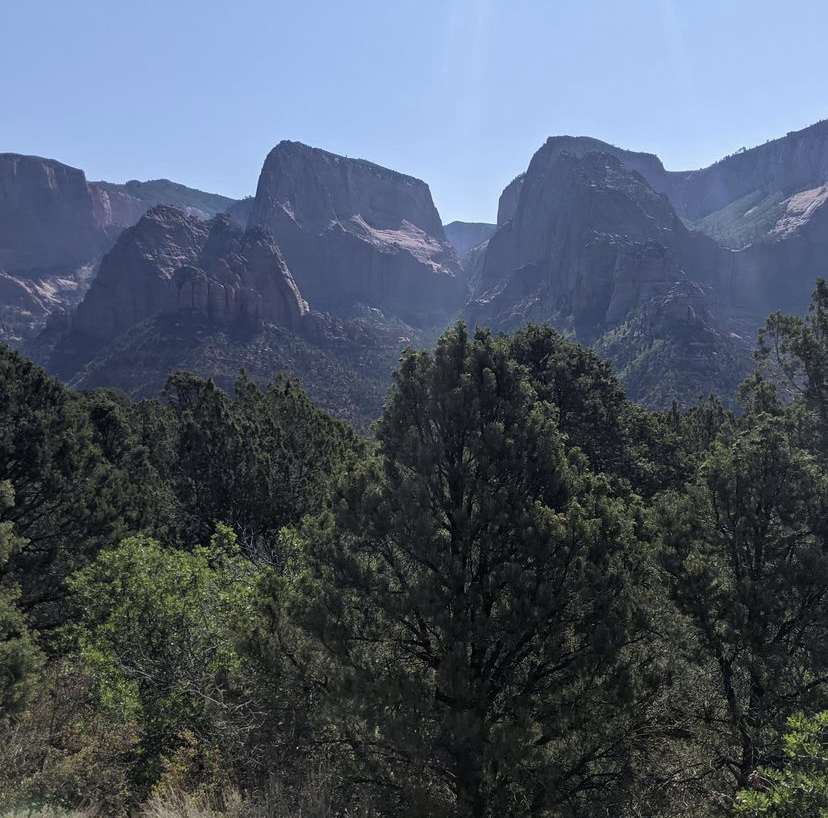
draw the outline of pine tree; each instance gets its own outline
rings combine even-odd
[[[443,336],[434,353],[408,351],[402,360],[387,407],[376,428],[378,454],[350,474],[335,506],[309,537],[308,577],[291,603],[294,616],[315,645],[319,708],[328,714],[323,740],[351,749],[352,779],[373,783],[389,814],[479,816],[580,814],[585,798],[594,805],[617,798],[626,763],[622,747],[629,716],[639,703],[634,675],[623,659],[632,621],[623,564],[633,537],[627,509],[609,496],[606,481],[589,474],[583,454],[567,450],[554,404],[539,399],[528,370],[507,339],[479,331],[472,340],[460,324]]]
[[[686,704],[694,728],[693,742],[705,747],[710,767],[728,769],[738,785],[745,786],[757,765],[776,762],[786,717],[798,709],[823,707],[828,693],[828,542],[824,519],[828,484],[811,456],[791,444],[784,418],[761,414],[750,419],[747,427],[716,442],[690,487],[660,498],[655,524],[661,541],[661,562],[671,595],[682,616],[673,626],[675,645],[685,651],[690,671],[699,681],[695,700]]]
[[[15,585],[0,584],[0,721],[18,712],[25,705],[35,686],[36,674],[42,659],[27,627],[25,619],[17,605],[19,593]],[[0,522],[0,569],[6,564],[10,556],[24,545],[25,541],[14,534],[12,522]],[[4,513],[13,506],[14,495],[11,485],[8,481],[0,483],[0,513]]]

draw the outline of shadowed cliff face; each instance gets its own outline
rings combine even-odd
[[[111,242],[111,235],[96,211],[96,202],[82,171],[51,160],[14,154],[0,154],[0,268],[11,274],[33,276],[57,269],[68,270],[87,261],[104,250]]]
[[[673,399],[686,404],[713,389],[731,396],[749,369],[751,339],[723,308],[717,289],[735,257],[705,236],[688,231],[665,196],[655,191],[638,172],[608,153],[589,152],[578,155],[560,151],[560,143],[551,139],[535,154],[525,174],[510,186],[510,215],[488,242],[476,297],[467,310],[470,322],[510,331],[529,322],[547,322],[569,332],[613,360],[632,398],[654,407],[668,406]]]
[[[679,258],[690,237],[666,199],[655,192],[638,174],[626,169],[617,158],[603,153],[587,153],[583,157],[541,149],[534,157],[525,176],[513,218],[500,228],[489,242],[472,314],[474,321],[508,328],[527,320],[571,320],[578,337],[588,342],[605,329],[619,322],[631,310],[655,295],[662,295],[676,282],[686,278]]]
[[[651,154],[626,150],[589,137],[554,136],[549,138],[539,152],[552,159],[564,152],[578,156],[597,151],[615,156],[627,167],[640,173],[655,190],[667,195],[676,212],[695,227],[725,241],[732,235],[736,243],[727,245],[738,248],[754,240],[772,236],[777,220],[786,211],[787,198],[799,192],[819,187],[828,182],[828,120],[750,149],[738,152],[706,168],[690,171],[666,171],[659,158]],[[513,218],[526,174],[522,174],[505,188],[499,202],[498,226]]]
[[[457,256],[447,240],[427,185],[419,180],[386,169],[366,161],[350,159],[292,142],[281,142],[266,158],[248,223],[262,225],[274,235],[301,290],[312,306],[346,316],[359,305],[367,305],[420,325],[436,324],[461,306],[467,294]]]
[[[259,228],[243,231],[224,215],[205,223],[174,208],[159,205],[150,211],[133,227],[124,232],[110,253],[103,258],[98,275],[78,309],[73,322],[73,333],[105,343],[154,314],[194,309],[218,323],[246,320],[254,322],[268,321],[289,327],[295,325],[307,309],[272,237]]]

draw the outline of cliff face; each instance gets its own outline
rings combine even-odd
[[[82,171],[52,160],[6,153],[0,155],[0,268],[11,274],[36,275],[59,268],[67,270],[84,263],[104,250],[111,242],[111,233],[97,211],[97,204]]]
[[[587,342],[651,296],[665,293],[674,282],[686,279],[678,256],[690,237],[666,199],[658,194],[637,174],[624,167],[616,158],[604,153],[588,153],[581,157],[549,149],[549,142],[534,156],[525,176],[514,216],[489,241],[472,316],[479,322],[505,326],[544,317],[571,320],[577,335]]]
[[[757,190],[767,193],[776,191],[788,194],[822,185],[828,181],[828,120],[756,147],[734,154],[706,168],[690,172],[666,172],[662,181],[655,177],[651,182],[657,189],[663,189],[668,195],[679,213],[691,219],[699,219]]]
[[[510,330],[529,322],[547,322],[573,333],[576,338],[612,358],[632,397],[653,406],[666,406],[674,399],[686,404],[712,389],[732,393],[750,366],[750,339],[738,333],[716,290],[732,271],[736,255],[722,249],[707,237],[688,231],[666,197],[652,188],[639,172],[626,166],[615,156],[601,152],[569,153],[562,150],[562,140],[549,140],[535,155],[519,184],[511,184],[517,199],[511,216],[488,241],[476,296],[467,312],[470,322]],[[637,164],[652,164],[652,158],[645,158]]]
[[[595,150],[613,155],[627,167],[640,173],[656,191],[666,194],[677,213],[692,227],[705,232],[734,250],[773,236],[778,220],[784,216],[789,196],[824,185],[828,180],[828,120],[756,147],[733,154],[706,168],[690,171],[666,171],[658,157],[651,154],[629,151],[589,137],[551,136],[542,149],[549,157],[565,152],[580,156]],[[498,218],[499,226],[513,217],[523,179],[523,174],[506,187],[501,197]]]
[[[224,215],[205,223],[172,207],[158,206],[147,213],[135,226],[124,231],[113,249],[102,260],[98,275],[78,308],[73,321],[73,334],[100,342],[110,341],[144,320],[159,313],[189,310],[200,312],[214,322],[225,323],[241,320],[256,322],[267,321],[293,327],[306,311],[306,307],[273,239],[262,230],[242,231]]]
[[[801,314],[807,309],[816,279],[828,275],[828,186],[823,186],[791,196],[783,203],[784,207],[780,217],[766,238],[734,253],[727,253],[715,282],[717,292],[734,314],[743,315],[757,326],[770,313],[778,310]]]
[[[467,293],[456,253],[448,242],[426,183],[361,160],[350,159],[292,142],[282,142],[266,157],[248,223],[262,226],[274,235],[299,286],[312,306],[346,316],[358,305],[367,305],[421,325],[435,324],[461,305]]]

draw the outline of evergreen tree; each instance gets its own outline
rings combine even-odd
[[[828,812],[828,712],[824,711],[811,718],[807,718],[802,714],[797,714],[788,719],[788,731],[784,738],[784,750],[785,764],[780,770],[768,768],[756,771],[750,778],[749,788],[741,792],[735,800],[735,813],[746,818],[823,818]]]
[[[7,347],[0,345],[0,480],[11,482],[16,504],[5,513],[25,542],[10,558],[4,572],[9,580],[21,586],[20,604],[36,629],[54,628],[65,618],[63,579],[85,563],[102,547],[113,544],[124,531],[123,476],[107,462],[93,441],[92,431],[81,401],[41,369]]]
[[[295,381],[278,378],[264,391],[242,373],[232,399],[211,382],[186,373],[178,373],[170,378],[166,392],[175,412],[177,432],[172,463],[174,487],[181,506],[179,540],[195,536],[196,541],[206,541],[217,523],[225,523],[236,531],[246,551],[268,559],[277,559],[278,533],[283,526],[297,523],[307,512],[319,510],[334,475],[338,472],[356,440],[346,427],[318,410]]]
[[[791,445],[783,418],[761,415],[752,418],[750,426],[715,443],[693,483],[686,490],[661,497],[655,523],[661,542],[661,563],[682,619],[662,625],[673,632],[674,643],[685,650],[690,674],[698,681],[696,698],[688,704],[694,742],[704,747],[711,767],[728,769],[739,786],[745,786],[756,766],[778,760],[780,735],[787,716],[798,709],[822,707],[828,692],[828,544],[825,527],[826,479],[810,456]]]
[[[40,665],[41,657],[28,630],[25,619],[17,605],[19,593],[15,586],[4,583],[0,585],[0,721],[18,712],[24,706],[34,687],[35,674]],[[0,522],[0,569],[5,565],[12,554],[24,545],[25,541],[14,534],[12,522]],[[14,498],[11,484],[7,482],[0,483],[0,513],[5,513],[12,507]]]
[[[403,358],[387,407],[375,430],[380,453],[349,474],[334,508],[309,538],[309,571],[292,603],[293,615],[313,641],[321,711],[329,713],[323,739],[352,749],[353,777],[374,783],[389,814],[480,816],[580,814],[585,805],[616,801],[628,759],[622,748],[630,714],[641,703],[633,672],[623,659],[631,632],[631,607],[624,564],[633,536],[626,508],[610,496],[607,482],[588,473],[583,455],[567,451],[554,406],[538,397],[526,367],[507,339],[479,331],[472,340],[460,324],[442,337],[434,354],[409,351]]]

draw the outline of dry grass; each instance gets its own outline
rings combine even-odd
[[[9,811],[0,811],[0,818],[102,818],[93,811],[77,810],[67,810],[57,807],[35,807],[31,808],[20,808]]]

